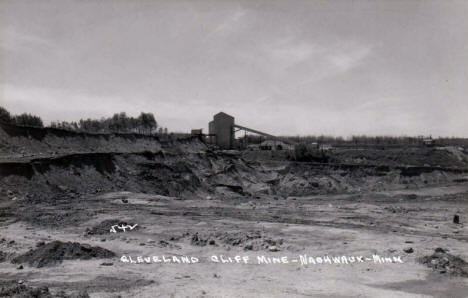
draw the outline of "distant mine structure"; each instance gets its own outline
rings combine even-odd
[[[265,148],[268,147],[268,150],[281,150],[292,149],[293,145],[281,140],[277,137],[267,133],[236,124],[234,117],[223,112],[221,112],[214,115],[213,120],[209,122],[209,134],[203,134],[201,130],[192,130],[192,135],[198,135],[203,136],[207,143],[215,145],[221,149],[225,150],[236,149],[241,145],[235,137],[235,133],[242,130],[246,132],[254,133],[267,138],[267,143],[260,146]],[[243,144],[244,149],[248,144]]]

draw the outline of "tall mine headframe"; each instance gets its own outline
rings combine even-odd
[[[233,149],[235,140],[234,135],[234,117],[231,116],[223,112],[221,112],[213,116],[213,121],[209,122],[209,134],[215,136],[215,144],[221,149]]]

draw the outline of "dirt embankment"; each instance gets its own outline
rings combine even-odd
[[[337,151],[332,159],[335,163],[310,163],[275,160],[247,161],[237,152],[212,151],[197,138],[162,141],[155,137],[132,135],[103,135],[85,134],[53,129],[25,128],[2,124],[0,128],[0,157],[9,161],[0,162],[0,195],[15,199],[26,205],[36,202],[54,202],[70,199],[78,199],[83,195],[114,191],[127,191],[157,194],[182,198],[240,197],[247,196],[259,197],[264,196],[294,196],[337,193],[359,193],[365,191],[379,191],[403,188],[413,188],[450,182],[462,182],[466,180],[465,153],[423,148],[419,151],[402,152],[384,151],[380,153],[370,152],[354,152]],[[11,157],[18,147],[26,148],[30,154],[61,150],[63,154],[16,159]],[[433,163],[439,166],[419,165],[424,161]]]
[[[51,198],[63,195],[70,197],[78,197],[83,194],[98,193],[109,191],[126,191],[150,193],[178,197],[191,197],[196,196],[205,198],[213,195],[230,196],[244,196],[279,195],[283,196],[319,194],[343,192],[359,192],[367,190],[380,190],[416,187],[454,181],[464,175],[462,170],[450,170],[441,168],[419,167],[410,168],[402,167],[333,165],[323,164],[283,162],[279,164],[258,163],[248,163],[238,156],[213,152],[204,147],[204,150],[194,153],[183,148],[188,147],[192,149],[205,146],[196,139],[185,142],[179,141],[172,145],[177,149],[170,152],[163,150],[158,152],[120,153],[116,152],[77,154],[18,162],[0,163],[0,183],[4,195],[31,200]]]
[[[24,127],[2,123],[0,123],[0,160],[23,160],[53,156],[58,156],[76,153],[87,153],[94,152],[98,153],[117,152],[138,152],[147,151],[156,152],[161,150],[161,142],[168,142],[168,138],[162,140],[156,136],[151,136],[136,134],[100,134],[76,132],[52,128],[46,128]]]

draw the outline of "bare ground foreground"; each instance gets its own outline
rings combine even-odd
[[[231,151],[212,151],[197,139],[175,140],[133,135],[95,135],[0,125],[0,297],[372,297],[468,297],[468,179],[468,156],[463,148],[425,148],[374,150],[334,150],[328,163],[292,162],[265,152],[243,154]]]

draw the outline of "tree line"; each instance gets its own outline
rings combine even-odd
[[[321,135],[317,136],[313,135],[307,136],[278,136],[279,140],[288,141],[299,144],[309,144],[313,143],[322,144],[328,144],[333,146],[360,145],[418,145],[424,137],[422,136],[417,137],[399,136],[369,136],[363,135],[357,136],[353,136],[346,138],[339,136],[333,136]],[[252,135],[247,135],[240,138],[245,142],[249,144],[259,144],[266,139],[264,136]]]
[[[320,136],[293,136],[281,137],[283,138],[298,143],[308,143],[327,144],[338,147],[343,146],[357,146],[355,147],[364,146],[386,146],[405,147],[420,146],[424,141],[429,139],[434,141],[436,146],[468,146],[468,138],[446,137],[440,137],[432,139],[432,136],[379,136],[357,135],[345,138],[340,136],[330,136],[322,135]]]
[[[310,143],[329,144],[334,146],[347,145],[417,145],[421,143],[421,139],[428,138],[424,136],[376,136],[360,135],[356,135],[346,138],[339,136],[331,136],[321,135],[319,136],[297,136],[285,137],[285,138],[298,143]]]
[[[19,125],[23,126],[44,127],[43,121],[42,120],[39,116],[33,115],[27,113],[23,113],[18,115],[12,115],[9,111],[2,107],[0,107],[0,121],[5,123]]]
[[[81,119],[77,122],[57,121],[52,122],[50,126],[54,128],[57,128],[76,131],[80,131],[98,133],[107,133],[111,132],[124,133],[132,133],[151,134],[156,132],[161,133],[168,133],[167,128],[159,127],[157,122],[153,114],[141,112],[141,114],[137,117],[128,116],[124,111],[119,113],[115,113],[112,117],[97,119]]]
[[[280,136],[279,139],[285,141],[290,141],[297,144],[309,144],[314,143],[321,144],[325,144],[338,147],[342,146],[344,147],[351,146],[355,147],[364,146],[381,146],[410,147],[422,145],[423,140],[432,139],[431,136],[377,136],[357,135],[348,137],[320,135],[318,136],[310,135],[308,136]],[[434,139],[435,145],[438,146],[468,146],[468,138],[446,137],[439,137]],[[254,135],[247,135],[240,138],[240,142],[243,144],[259,144],[268,139],[262,136]]]
[[[128,116],[125,112],[119,112],[110,117],[97,119],[81,119],[78,121],[55,121],[51,122],[50,127],[55,128],[81,132],[102,133],[132,133],[151,134],[156,132],[162,134],[167,134],[168,132],[167,128],[159,127],[154,115],[150,113],[141,112],[139,116],[137,117]],[[0,121],[5,123],[23,126],[44,127],[42,119],[38,116],[25,113],[18,115],[12,115],[9,111],[2,107],[0,107]]]

